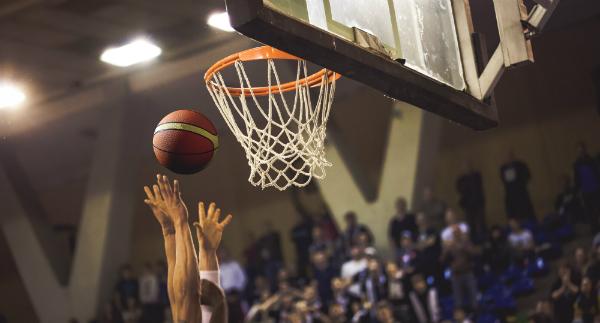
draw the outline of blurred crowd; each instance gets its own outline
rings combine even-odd
[[[517,313],[516,298],[535,292],[534,281],[537,277],[554,274],[549,271],[549,262],[560,262],[556,280],[548,297],[541,300],[526,319],[530,322],[594,322],[599,319],[600,235],[596,236],[592,247],[579,247],[573,255],[563,255],[564,242],[574,238],[574,222],[585,222],[593,234],[597,234],[600,211],[600,161],[589,154],[581,142],[579,155],[573,166],[573,174],[565,177],[563,190],[557,194],[554,212],[537,215],[530,198],[528,186],[531,174],[527,164],[513,155],[500,168],[500,174],[505,190],[506,226],[488,226],[485,222],[485,202],[482,175],[472,166],[456,182],[461,210],[453,210],[429,188],[425,189],[413,212],[407,209],[407,201],[400,196],[395,203],[395,211],[389,223],[387,237],[373,235],[367,223],[361,223],[356,213],[347,213],[339,227],[329,214],[310,214],[301,209],[298,222],[291,231],[291,238],[295,247],[296,263],[293,267],[285,266],[280,233],[267,224],[265,233],[248,244],[241,262],[232,258],[224,248],[220,250],[220,280],[228,301],[230,322],[416,322],[501,322],[509,320]],[[101,322],[169,322],[165,263],[145,264],[140,276],[134,276],[131,266],[123,267],[111,301],[104,310]],[[386,239],[377,245],[391,245],[385,252],[375,247],[375,239]]]

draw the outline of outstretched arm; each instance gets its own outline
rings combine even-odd
[[[184,323],[199,322],[201,319],[201,314],[199,308],[198,296],[199,280],[197,265],[196,252],[193,244],[192,237],[188,223],[188,212],[186,207],[181,198],[181,194],[178,181],[175,180],[172,188],[166,176],[158,176],[158,185],[165,207],[165,213],[168,214],[172,221],[175,229],[175,264],[173,270],[173,301],[175,304],[175,309],[176,323]]]
[[[164,202],[160,193],[158,185],[153,185],[153,190],[152,192],[148,186],[144,186],[144,190],[148,198],[143,201],[150,206],[151,210],[161,227],[163,235],[165,248],[165,253],[167,261],[167,290],[173,317],[173,321],[176,322],[176,316],[175,318],[176,308],[175,304],[173,301],[173,273],[176,261],[175,244],[175,230],[173,222],[166,213],[161,210],[165,210]]]
[[[198,206],[199,219],[194,225],[196,228],[199,248],[200,250],[198,267],[200,271],[201,281],[201,304],[211,308],[210,313],[208,310],[203,313],[205,320],[210,315],[210,319],[210,323],[226,323],[228,318],[226,299],[222,291],[219,287],[219,279],[218,275],[219,267],[218,259],[216,253],[221,241],[224,228],[232,221],[232,215],[229,214],[223,221],[219,222],[221,211],[214,203],[210,204],[207,211],[202,201]]]

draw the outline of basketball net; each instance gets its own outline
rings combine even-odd
[[[273,58],[265,58],[267,65],[268,83],[267,87],[253,87],[244,68],[243,60],[237,59],[233,64],[238,76],[239,88],[232,88],[227,86],[219,69],[206,79],[207,88],[227,125],[243,148],[250,167],[250,174],[248,179],[251,184],[263,188],[274,187],[282,191],[291,186],[304,187],[314,178],[325,179],[326,167],[332,166],[325,156],[326,125],[330,112],[335,90],[335,80],[340,76],[333,72],[322,69],[320,79],[315,79],[320,73],[308,75],[306,60],[297,59],[296,82],[281,84]],[[258,96],[266,96],[268,104],[259,102]],[[311,93],[311,87],[318,88],[318,95]],[[289,95],[286,100],[285,92],[293,92],[293,101]]]

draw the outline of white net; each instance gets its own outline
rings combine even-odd
[[[322,80],[312,90],[308,80],[307,65],[304,60],[298,60],[297,67],[295,89],[293,95],[286,95],[279,78],[273,58],[267,60],[268,95],[260,98],[252,87],[241,60],[237,60],[234,65],[238,78],[241,93],[228,90],[221,72],[216,72],[207,83],[208,90],[228,126],[244,149],[250,168],[249,183],[262,188],[271,187],[283,190],[292,185],[299,187],[306,186],[313,177],[321,179],[326,175],[325,168],[332,165],[326,160],[324,143],[326,134],[326,125],[334,96],[336,74],[329,72],[323,73]]]

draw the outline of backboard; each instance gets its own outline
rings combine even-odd
[[[505,68],[534,61],[529,38],[542,28],[559,0],[536,0],[537,4],[529,14],[521,0],[493,0],[497,18],[500,44],[488,62],[474,36],[468,0],[225,0],[232,27],[244,35],[317,64],[368,85],[395,99],[403,101],[474,129],[483,130],[496,126],[498,122],[496,106],[488,99]]]

